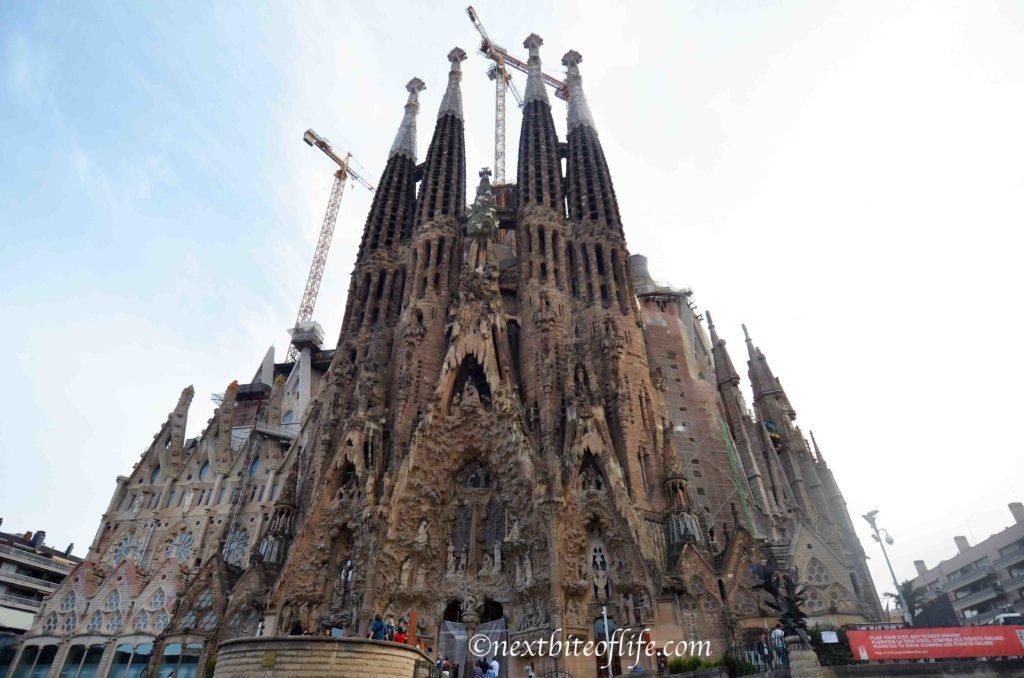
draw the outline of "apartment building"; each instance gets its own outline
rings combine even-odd
[[[957,554],[929,569],[921,559],[914,562],[919,575],[913,580],[914,588],[927,590],[926,599],[939,595],[947,595],[960,622],[965,625],[981,625],[990,623],[1000,614],[1024,611],[1024,504],[1015,502],[1008,505],[1015,523],[975,545],[971,545],[965,536],[954,536]]]

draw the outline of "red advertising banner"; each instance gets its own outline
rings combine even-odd
[[[1024,626],[968,626],[966,627],[887,629],[881,630],[850,630],[846,632],[853,657],[860,660],[880,660],[1019,656],[1024,655]]]

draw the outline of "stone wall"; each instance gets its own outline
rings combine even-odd
[[[413,678],[417,661],[427,661],[426,655],[412,647],[396,643],[373,641],[355,638],[297,637],[267,637],[232,640],[220,644],[214,675],[216,678],[298,676],[307,676],[319,678],[365,678],[369,676],[385,678]]]

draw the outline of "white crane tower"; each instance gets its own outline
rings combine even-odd
[[[372,192],[376,188],[350,167],[351,153],[347,153],[342,157],[335,153],[328,141],[309,129],[303,134],[303,139],[309,146],[318,148],[338,165],[314,255],[303,294],[301,299],[294,329],[292,330],[293,338],[296,332],[308,331],[321,282],[323,273],[336,224],[339,207],[347,180],[351,179]],[[298,351],[292,343],[288,354],[290,362],[297,359]]]
[[[496,83],[495,100],[495,126],[494,181],[496,185],[505,183],[506,117],[505,91],[506,87],[511,88],[520,108],[523,104],[523,100],[512,80],[506,67],[509,66],[524,73],[528,71],[527,63],[509,54],[507,50],[492,41],[483,26],[473,6],[468,6],[466,12],[482,40],[478,51],[495,63],[488,69],[488,77]],[[542,72],[544,83],[554,89],[557,98],[568,100],[568,87],[564,82]]]

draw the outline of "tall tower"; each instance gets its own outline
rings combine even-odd
[[[405,86],[409,93],[403,118],[393,143],[367,218],[351,280],[338,346],[354,349],[361,328],[375,326],[382,318],[396,320],[400,311],[406,284],[406,264],[402,259],[400,245],[411,238],[416,198],[416,118],[419,110],[418,93],[426,87],[420,78],[414,78]]]
[[[529,413],[532,435],[536,436],[543,457],[554,470],[553,461],[561,450],[566,349],[571,332],[571,304],[568,291],[571,275],[566,262],[572,255],[572,245],[567,238],[568,229],[565,218],[558,140],[542,76],[539,49],[544,40],[532,33],[523,43],[529,51],[528,73],[519,146],[517,187],[518,203],[516,240],[519,259],[518,303],[521,328],[519,344],[520,386],[523,403]]]
[[[562,62],[568,69],[568,148],[566,196],[576,254],[567,258],[577,284],[573,289],[580,301],[575,319],[577,339],[587,344],[615,454],[631,497],[640,503],[654,502],[662,483],[675,476],[678,461],[665,433],[667,419],[661,399],[655,396],[617,201],[605,157],[583,89],[578,65],[583,59],[577,51],[565,53]]]
[[[398,327],[397,348],[398,379],[395,392],[396,420],[395,442],[400,447],[406,444],[433,390],[446,351],[449,304],[462,256],[461,220],[465,205],[466,173],[464,126],[461,87],[461,62],[466,59],[466,53],[456,46],[447,56],[451,63],[447,87],[440,106],[434,131],[422,172],[422,179],[416,204],[416,214],[407,261],[410,279],[406,289],[407,303]]]
[[[754,406],[760,420],[766,429],[772,445],[777,452],[794,494],[806,517],[816,525],[828,541],[835,544],[839,539],[829,502],[803,435],[794,422],[796,414],[779,380],[773,373],[762,351],[754,346],[745,326],[743,327],[749,357],[748,372],[754,394]]]
[[[712,347],[716,380],[727,423],[736,451],[755,502],[766,516],[776,517],[788,499],[788,489],[773,493],[775,487],[771,480],[776,475],[782,475],[773,449],[760,449],[759,440],[755,430],[757,424],[748,416],[746,405],[739,387],[740,379],[725,345],[725,341],[718,337],[710,312],[706,314]],[[768,482],[764,481],[766,471],[768,476]]]

